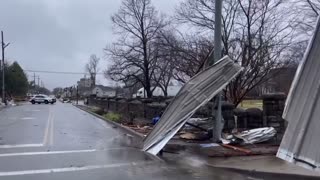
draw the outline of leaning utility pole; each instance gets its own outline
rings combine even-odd
[[[5,48],[11,43],[5,44],[4,41],[3,31],[1,31],[1,39],[2,55],[2,100],[4,104],[6,104],[5,91],[5,71],[4,52]]]
[[[214,39],[214,56],[213,63],[221,58],[222,47],[221,46],[222,42],[221,31],[222,8],[222,0],[215,0],[215,20]],[[223,127],[222,109],[221,106],[221,93],[220,93],[215,97],[215,102],[213,108],[213,110],[217,104],[217,110],[215,113],[215,121],[213,131],[213,141],[216,142],[220,141]]]

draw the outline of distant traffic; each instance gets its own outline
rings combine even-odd
[[[30,98],[29,102],[33,103],[31,104],[36,104],[36,103],[40,104],[44,103],[45,104],[54,104],[56,102],[56,98],[55,97],[51,97],[43,94],[37,94],[39,95],[34,95],[34,96]]]

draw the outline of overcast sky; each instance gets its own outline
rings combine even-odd
[[[84,72],[84,67],[90,55],[94,53],[101,57],[104,55],[103,48],[114,40],[110,16],[118,10],[122,0],[1,0],[0,11],[0,30],[3,30],[5,35],[5,41],[11,43],[6,50],[6,58],[10,61],[16,61],[26,70],[61,71]],[[47,88],[62,87],[73,85],[84,75],[71,75],[53,74],[37,73]],[[154,4],[159,11],[168,14],[172,14],[179,0],[153,0]],[[101,84],[108,85],[109,84],[103,76],[99,76],[97,81]],[[107,60],[103,57],[100,64],[100,69],[105,69],[107,65]],[[32,79],[33,73],[28,72],[28,79]]]

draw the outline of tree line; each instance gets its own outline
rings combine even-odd
[[[27,94],[29,87],[29,85],[27,77],[25,73],[21,67],[18,63],[19,62],[14,62],[11,64],[7,62],[5,64],[5,87],[6,97],[20,96],[24,96]],[[0,75],[0,80],[1,88],[2,86],[2,72]],[[2,88],[0,90],[1,94],[2,92]]]
[[[214,30],[214,15],[215,11],[214,0],[184,0],[180,2],[172,16],[161,14],[156,9],[150,0],[123,0],[118,12],[111,16],[115,35],[119,38],[104,49],[111,65],[105,72],[106,77],[123,83],[127,86],[141,85],[146,91],[147,96],[151,98],[154,87],[161,87],[165,94],[172,78],[183,83],[205,68],[214,60],[212,55],[214,51],[213,40]],[[291,1],[279,0],[224,0],[222,14],[222,44],[223,50],[220,55],[228,55],[245,69],[233,80],[224,91],[225,98],[237,105],[253,89],[270,78],[270,72],[285,67],[296,66],[302,57],[316,21],[320,7],[320,0],[295,0]]]

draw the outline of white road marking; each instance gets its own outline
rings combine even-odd
[[[126,166],[131,166],[147,164],[152,164],[149,162],[143,162],[135,163],[137,162],[133,162],[131,163],[120,163],[104,165],[95,165],[79,167],[58,168],[46,169],[34,170],[16,171],[0,172],[0,176],[10,176],[27,175],[40,174],[55,173],[64,172],[81,171],[97,169],[110,168]]]
[[[42,144],[18,144],[16,145],[0,145],[0,149],[3,148],[15,148],[30,147],[40,147],[44,145]]]
[[[20,119],[25,120],[32,120],[36,118],[31,117],[25,117]]]
[[[110,148],[108,149],[100,149],[102,150],[95,149],[79,150],[61,151],[53,151],[35,152],[28,152],[16,153],[12,153],[0,154],[0,157],[6,157],[21,156],[25,156],[42,155],[50,155],[61,154],[78,153],[82,153],[99,152],[115,150],[118,150],[127,149],[129,148]]]
[[[18,153],[14,153],[0,154],[0,157],[6,157],[19,156],[23,156],[38,155],[42,155],[59,154],[76,153],[94,152],[98,151],[95,149],[89,149],[91,150],[81,150],[65,151],[51,151],[47,152],[49,151],[41,152],[30,152]]]
[[[25,144],[7,145],[0,145],[0,149],[3,148],[15,148],[32,147],[41,147],[47,144],[53,145],[53,122],[52,122],[54,117],[52,112],[52,108],[50,108],[47,122],[46,126],[45,133],[43,141],[43,144]],[[20,119],[27,120],[36,119],[32,117],[25,117]],[[41,111],[36,109],[37,110],[27,110],[30,111]]]
[[[36,109],[34,110],[23,110],[26,112],[31,112],[29,111],[34,112],[39,112],[41,110]]]

